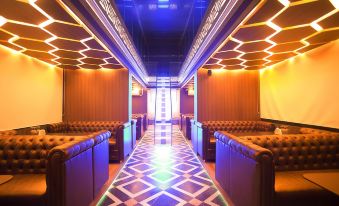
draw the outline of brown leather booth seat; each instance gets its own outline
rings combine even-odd
[[[144,114],[132,114],[132,119],[135,119],[137,121],[136,124],[136,139],[138,140],[142,138],[144,134],[145,129],[144,128]]]
[[[0,136],[11,135],[15,135],[18,133],[14,130],[7,130],[5,131],[0,131]]]
[[[339,134],[334,133],[330,134],[308,134],[253,136],[238,137],[229,133],[217,132],[215,134],[217,144],[216,173],[216,178],[220,185],[229,195],[233,203],[240,206],[251,205],[255,206],[288,205],[339,205],[339,197],[309,181],[302,176],[304,173],[313,172],[339,171]]]
[[[195,118],[194,117],[193,114],[183,114],[181,115],[182,129],[183,135],[189,140],[191,140],[191,119]]]
[[[132,150],[132,142],[125,141],[124,132],[124,126],[123,122],[117,121],[75,121],[71,122],[64,122],[53,124],[47,125],[47,133],[78,133],[80,134],[97,132],[103,130],[107,130],[111,132],[111,136],[109,139],[109,161],[121,161],[124,159],[125,155],[130,153],[130,151],[123,151],[126,149]]]
[[[217,131],[226,131],[230,133],[248,132],[265,131],[273,131],[275,127],[272,123],[260,121],[203,121],[202,124],[202,138],[198,138],[198,147],[203,147],[196,151],[202,151],[200,155],[204,160],[209,161],[215,161],[216,150],[216,146],[214,134]]]
[[[0,139],[0,175],[13,175],[13,179],[5,183],[0,185],[0,205],[32,205],[36,206],[43,205],[53,205],[57,206],[66,205],[88,205],[93,199],[93,181],[92,158],[92,148],[94,144],[94,139],[84,137],[80,139],[69,136],[48,136],[17,135],[13,136],[2,136]]]

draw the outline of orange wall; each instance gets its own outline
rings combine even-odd
[[[261,117],[269,119],[321,126],[339,128],[339,70],[338,66],[339,60],[339,39],[337,41],[327,44],[295,58],[292,60],[285,61],[274,66],[270,69],[266,69],[261,72],[260,79],[260,89]]]
[[[199,69],[195,83],[197,84],[196,88],[197,100],[197,120],[200,122],[210,120],[256,120],[260,118],[259,113],[259,71],[243,71],[245,70],[232,71],[223,69],[219,70],[213,70],[211,76],[208,76],[206,69]]]
[[[78,70],[65,70],[65,108],[64,121],[104,121],[117,120],[127,122],[129,118],[129,86],[130,79],[128,69],[110,70],[106,69],[94,70],[87,70],[82,69]]]
[[[8,49],[0,46],[0,123],[0,131],[4,130],[20,128],[58,122],[62,121],[62,95],[63,79],[62,70],[48,65],[39,61],[18,53],[14,53]]]

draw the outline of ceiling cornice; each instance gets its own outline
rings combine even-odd
[[[191,48],[188,54],[179,74],[179,83],[181,86],[186,84],[194,73],[209,57],[220,45],[222,42],[229,34],[241,21],[255,6],[260,0],[250,1],[229,0],[231,1],[223,0],[216,0],[211,4],[203,22],[200,27],[199,31],[196,36],[194,40]]]
[[[115,6],[111,2],[110,0],[92,0],[74,1],[58,0],[63,2],[70,9],[82,20],[98,35],[104,40],[113,51],[112,51],[126,68],[130,70],[134,77],[144,86],[148,86],[147,77],[148,75],[143,63],[133,43],[132,39],[128,33],[126,28]],[[99,31],[98,25],[104,34],[99,34],[98,29]],[[84,9],[80,10],[79,5],[81,5]],[[92,21],[87,18],[90,16]],[[96,25],[93,25],[93,21],[94,21]]]

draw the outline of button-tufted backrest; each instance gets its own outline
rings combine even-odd
[[[269,130],[273,130],[273,124],[260,121],[206,121],[204,122],[203,123],[203,128],[208,128],[210,137],[211,136],[213,136],[215,131],[226,131],[230,133],[244,132],[248,132]]]
[[[17,131],[15,130],[8,130],[4,131],[0,131],[0,136],[12,135],[16,135],[17,133]]]
[[[123,125],[123,122],[119,121],[76,121],[72,122],[67,122],[68,128],[68,132],[75,133],[79,133],[88,132],[88,133],[101,131],[102,130],[107,130],[111,132],[114,137],[116,136],[116,131],[118,128],[118,127]]]
[[[273,154],[275,169],[278,171],[303,170],[330,169],[339,169],[339,134],[334,133],[332,134],[307,134],[285,135],[252,136],[244,137],[240,138],[243,139],[248,140],[255,144],[270,150]]]
[[[4,136],[0,137],[0,174],[23,174],[44,173],[46,172],[47,156],[49,151],[56,146],[72,141],[74,141],[76,137],[68,136],[47,136],[27,135],[17,135],[13,136]]]
[[[309,128],[300,128],[300,133],[305,134],[330,134],[335,133],[330,131],[317,129]]]

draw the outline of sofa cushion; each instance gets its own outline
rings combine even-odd
[[[338,151],[339,147],[339,133],[334,133],[332,134],[302,134],[280,135],[247,136],[241,137],[243,139],[248,140],[255,144],[270,150],[273,154],[275,167],[276,171],[308,170],[331,169],[335,169],[339,168],[339,164],[338,159],[339,155]]]
[[[26,174],[22,175],[14,175],[12,179],[5,183],[0,185],[0,202],[7,205],[14,205],[12,204],[19,205],[45,205],[46,183],[46,178],[45,174]]]
[[[338,201],[335,194],[332,193],[311,182],[303,177],[304,173],[316,172],[333,171],[333,170],[309,170],[305,171],[298,171],[276,172],[275,175],[275,191],[276,201],[277,205],[289,205],[293,204],[294,205],[330,205],[334,203],[333,201]],[[309,200],[311,202],[306,202]]]

